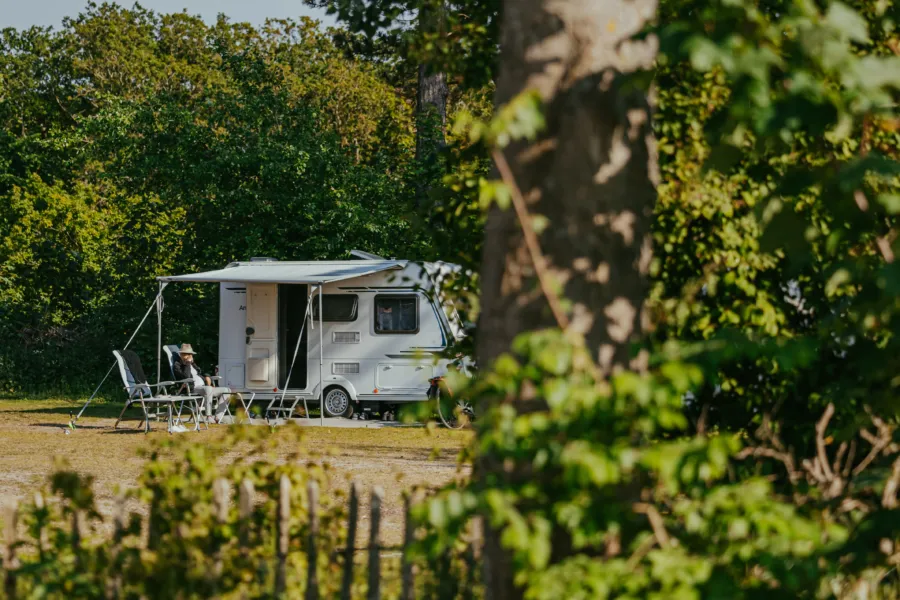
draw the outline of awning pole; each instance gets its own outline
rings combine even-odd
[[[320,393],[320,426],[324,426],[324,398],[323,359],[324,354],[323,337],[323,285],[319,284],[319,316],[320,358],[319,373],[320,379],[319,383]]]
[[[161,381],[161,359],[162,337],[162,323],[163,301],[163,290],[165,286],[164,282],[160,282],[160,287],[157,299],[157,310],[158,332],[157,357],[157,377],[156,382],[158,385]]]
[[[160,290],[157,296],[146,312],[140,323],[122,349],[123,350],[127,349],[149,316],[150,313],[157,305],[158,300],[167,283],[163,281],[160,286]],[[100,383],[83,406],[76,417],[72,421],[73,424],[79,420],[86,408],[92,401],[110,375],[117,366],[117,361],[114,360],[111,366]]]

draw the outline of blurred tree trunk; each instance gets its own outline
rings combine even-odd
[[[416,160],[423,172],[419,178],[416,200],[419,208],[423,208],[430,188],[430,184],[439,173],[437,162],[439,153],[445,145],[445,131],[447,116],[447,101],[450,93],[445,73],[433,69],[431,65],[423,63],[418,66],[418,78],[416,114]],[[444,22],[444,10],[442,6],[435,8],[426,5],[421,8],[418,19],[419,29],[424,34],[442,30]]]
[[[652,67],[657,47],[655,39],[631,40],[656,13],[656,0],[504,0],[500,65],[495,105],[502,106],[525,90],[536,90],[545,102],[546,129],[536,141],[514,143],[503,152],[531,214],[545,217],[550,225],[538,235],[546,268],[571,305],[568,314],[569,328],[582,333],[605,375],[626,368],[641,368],[641,357],[632,357],[632,345],[642,337],[644,306],[651,253],[650,228],[658,175],[649,95],[634,75]],[[489,367],[519,333],[557,325],[541,291],[515,213],[495,207],[488,216],[481,273],[482,310],[478,333],[477,358],[481,369]],[[500,546],[497,532],[487,531],[488,598],[495,600],[520,597],[520,591],[514,588],[508,556]],[[499,476],[511,476],[487,457],[475,470]],[[554,560],[568,552],[564,538],[554,549]]]

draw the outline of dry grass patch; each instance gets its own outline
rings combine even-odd
[[[80,403],[58,399],[40,400],[0,400],[0,503],[27,498],[44,483],[59,458],[65,459],[75,471],[93,476],[101,513],[109,515],[116,489],[134,487],[145,461],[137,454],[155,439],[168,436],[162,423],[154,423],[155,429],[147,435],[134,428],[135,423],[126,423],[117,430],[112,429],[122,404],[99,404],[90,406],[73,434],[65,434],[70,414],[80,408]],[[402,492],[413,485],[438,486],[469,473],[457,463],[458,453],[472,433],[419,427],[373,429],[305,428],[301,443],[318,460],[324,460],[333,467],[332,486],[348,486],[350,480],[358,481],[366,492],[378,484],[386,490],[383,516],[384,542],[391,545],[399,543],[402,537]],[[210,442],[223,433],[226,426],[213,426],[210,430],[180,434],[199,443]],[[286,434],[273,459],[283,461],[291,449]],[[368,501],[365,497],[360,541],[367,535]],[[239,457],[240,450],[222,456],[223,462]]]

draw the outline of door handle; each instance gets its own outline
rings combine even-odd
[[[391,370],[393,367],[390,365],[386,365],[388,366],[385,366],[384,370]]]

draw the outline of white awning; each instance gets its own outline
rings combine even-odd
[[[159,281],[168,283],[177,282],[229,282],[242,283],[321,284],[356,278],[371,274],[394,269],[402,269],[407,265],[406,261],[376,260],[354,260],[352,261],[321,261],[299,262],[263,261],[234,263],[223,269],[199,273],[157,277]]]

